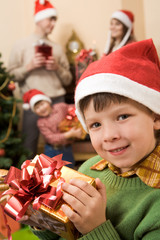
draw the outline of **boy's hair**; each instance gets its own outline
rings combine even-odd
[[[84,112],[87,108],[90,102],[93,101],[93,106],[95,111],[98,112],[102,111],[105,107],[110,106],[111,103],[119,103],[126,102],[128,98],[117,94],[102,92],[103,93],[98,93],[91,95],[89,95],[80,100],[79,105],[80,109],[84,117]],[[160,142],[160,130],[156,130],[155,133],[155,137],[158,143]],[[150,109],[143,105],[137,102],[138,104],[144,106],[142,107],[146,108],[149,113],[153,113],[152,112]]]
[[[43,99],[38,101],[34,104],[33,108],[35,108],[40,102],[45,101],[47,100],[43,100]],[[50,101],[49,103],[51,104]],[[47,102],[48,102],[49,101],[47,101]]]
[[[84,111],[88,106],[91,101],[92,99],[93,101],[94,110],[97,112],[102,111],[105,107],[109,106],[112,102],[115,103],[119,102],[118,103],[124,102],[128,99],[126,97],[116,94],[101,92],[103,93],[98,93],[91,95],[84,97],[86,98],[81,99],[79,103],[80,109],[82,112],[83,114],[84,112]]]

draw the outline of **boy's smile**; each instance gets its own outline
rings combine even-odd
[[[127,100],[127,101],[119,103],[118,102],[114,103],[113,102],[108,106],[107,106],[101,111],[95,112],[92,100],[89,104],[87,108],[84,112],[85,119],[86,123],[90,136],[92,144],[95,149],[100,156],[119,168],[121,172],[125,172],[134,168],[135,165],[144,158],[155,148],[156,142],[155,138],[154,131],[155,130],[160,128],[160,122],[159,118],[157,119],[155,114],[148,109],[142,105],[136,102],[131,100]]]

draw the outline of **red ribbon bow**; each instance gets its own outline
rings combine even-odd
[[[86,50],[87,49],[82,49],[76,58],[76,61],[82,62],[86,59],[90,58],[91,56],[92,49]]]
[[[16,221],[20,220],[25,213],[30,203],[32,202],[33,208],[37,210],[40,208],[41,204],[45,205],[50,208],[54,209],[57,205],[58,201],[60,200],[62,196],[61,185],[65,180],[59,176],[61,176],[61,167],[69,163],[62,160],[62,154],[56,156],[52,158],[50,158],[43,154],[42,154],[37,157],[36,163],[31,162],[30,160],[26,160],[21,166],[21,170],[14,167],[11,167],[5,180],[5,182],[10,185],[10,189],[5,191],[2,195],[10,194],[12,196],[4,207],[4,211]],[[59,179],[57,187],[58,188],[50,186],[50,183],[58,179]],[[30,175],[27,168],[29,165],[33,165],[33,171]]]
[[[72,120],[76,117],[75,108],[76,107],[70,107],[68,110],[68,112],[66,116],[67,121],[68,120]]]

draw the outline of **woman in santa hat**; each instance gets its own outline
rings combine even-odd
[[[118,10],[113,13],[111,17],[109,33],[108,32],[108,37],[104,52],[105,55],[107,55],[112,52],[120,48],[129,43],[135,42],[136,41],[134,36],[133,33],[133,28],[134,16],[132,12],[127,10]]]

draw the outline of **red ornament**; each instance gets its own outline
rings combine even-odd
[[[5,155],[5,151],[2,147],[2,149],[0,149],[0,157],[3,157]]]
[[[13,81],[9,81],[11,82],[8,84],[8,90],[12,91],[15,90],[15,83]]]

